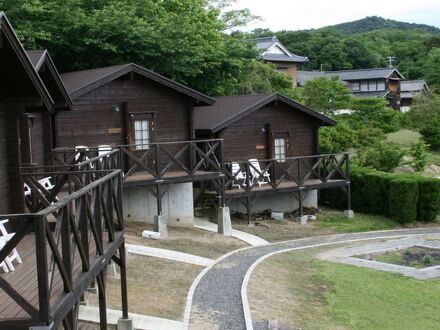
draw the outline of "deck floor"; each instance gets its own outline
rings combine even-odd
[[[169,171],[164,174],[161,179],[167,182],[189,182],[215,178],[220,176],[218,172],[202,171],[198,171],[191,175],[184,171]],[[157,178],[150,173],[145,171],[140,171],[132,174],[124,178],[124,185],[138,185],[148,183],[156,183]]]
[[[17,245],[17,250],[21,258],[23,263],[19,264],[14,260],[15,271],[6,273],[0,268],[0,277],[9,283],[13,289],[14,289],[32,305],[38,310],[38,290],[37,271],[35,247],[35,237],[32,233],[23,238],[21,242]],[[25,311],[6,293],[0,288],[0,322],[8,320],[31,320],[30,315]],[[51,312],[64,295],[63,282],[57,267],[55,267],[50,294]],[[73,255],[73,284],[77,280],[82,273],[82,266],[80,257],[77,248],[73,249],[74,245],[72,245]],[[90,247],[89,251],[90,265],[96,260],[96,252],[94,240],[90,237],[89,241]],[[51,263],[51,253],[48,246],[48,268]]]

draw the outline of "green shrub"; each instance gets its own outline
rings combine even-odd
[[[417,209],[417,219],[424,221],[434,221],[440,212],[440,180],[436,178],[419,177],[417,181],[418,185],[419,195]]]
[[[363,146],[368,147],[373,146],[377,144],[386,139],[385,135],[382,129],[378,128],[370,127],[367,127],[359,129],[356,132],[356,145],[359,146]]]
[[[409,163],[409,164],[412,168],[418,172],[420,172],[424,170],[428,162],[427,153],[426,153],[428,146],[423,140],[424,139],[420,139],[419,141],[412,144],[409,153],[412,159]]]
[[[381,142],[369,147],[359,149],[355,157],[353,157],[353,161],[356,165],[366,167],[370,167],[379,171],[389,172],[395,168],[395,167],[399,166],[405,153],[405,152],[398,144]]]
[[[321,152],[334,153],[345,151],[351,146],[352,146],[355,139],[355,133],[348,124],[343,121],[338,123],[335,127],[327,127],[319,129],[319,143]]]
[[[404,177],[399,177],[390,181],[389,198],[389,209],[390,217],[401,223],[409,223],[415,221],[417,218],[418,190],[418,184],[416,180],[411,178],[406,177],[402,176]]]

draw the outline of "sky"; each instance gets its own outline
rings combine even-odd
[[[316,28],[346,22],[357,20],[369,16],[380,16],[385,18],[414,23],[418,23],[432,25],[440,28],[440,0],[327,0],[237,0],[234,9],[249,8],[253,14],[262,17],[261,21],[250,24],[246,30],[252,30],[256,28],[268,28],[273,31],[286,30],[296,30]]]

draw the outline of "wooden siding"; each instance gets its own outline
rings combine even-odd
[[[289,140],[290,150],[288,150],[288,157],[313,155],[318,153],[318,147],[317,134],[319,127],[318,121],[303,113],[285,105],[281,104],[278,105],[270,104],[257,111],[250,114],[219,132],[218,137],[224,139],[224,157],[226,161],[232,161],[247,160],[251,158],[264,159],[272,158],[272,134],[276,133],[287,132],[289,135]]]
[[[6,128],[7,122],[5,110],[5,105],[2,103],[0,103],[0,188],[0,214],[5,213],[9,213],[9,179],[8,172],[7,149],[7,130]]]
[[[108,83],[74,100],[74,106],[72,112],[64,112],[56,114],[56,147],[72,147],[79,145],[97,146],[103,144],[109,144],[118,145],[127,143],[126,120],[126,112],[136,112],[155,113],[156,142],[161,142],[187,140],[190,138],[189,111],[192,107],[190,99],[172,90],[134,74],[134,76],[128,75]],[[119,105],[121,112],[112,112],[112,105]]]

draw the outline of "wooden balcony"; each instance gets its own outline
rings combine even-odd
[[[258,165],[249,161],[242,161],[236,162],[236,167],[234,173],[232,170],[232,162],[225,163],[224,196],[219,196],[219,190],[218,184],[213,187],[203,189],[199,199],[200,201],[204,198],[211,198],[223,199],[225,204],[234,199],[244,199],[248,214],[250,216],[252,204],[262,195],[280,192],[298,192],[298,199],[300,207],[300,213],[302,214],[303,191],[326,189],[336,187],[340,187],[347,193],[348,199],[348,206],[350,203],[350,169],[349,156],[346,152],[345,154],[328,154],[299,157],[290,157],[281,161],[274,159],[262,160],[258,160]]]
[[[111,169],[115,160],[120,159],[119,151],[112,151],[96,159],[92,158],[74,165],[67,164],[45,167],[23,167],[22,172],[24,182],[31,188],[25,202],[30,211],[24,214],[0,215],[0,219],[8,219],[10,223],[14,224],[15,234],[0,252],[0,263],[16,247],[24,263],[15,265],[15,271],[7,273],[0,272],[0,329],[27,329],[31,326],[39,326],[43,329],[56,329],[63,325],[64,329],[76,329],[78,310],[80,298],[95,280],[98,285],[101,325],[102,329],[106,327],[105,271],[111,259],[121,267],[121,297],[123,309],[122,317],[128,318],[122,200],[122,172],[118,169]],[[48,190],[38,180],[44,176],[51,176],[55,186]]]

